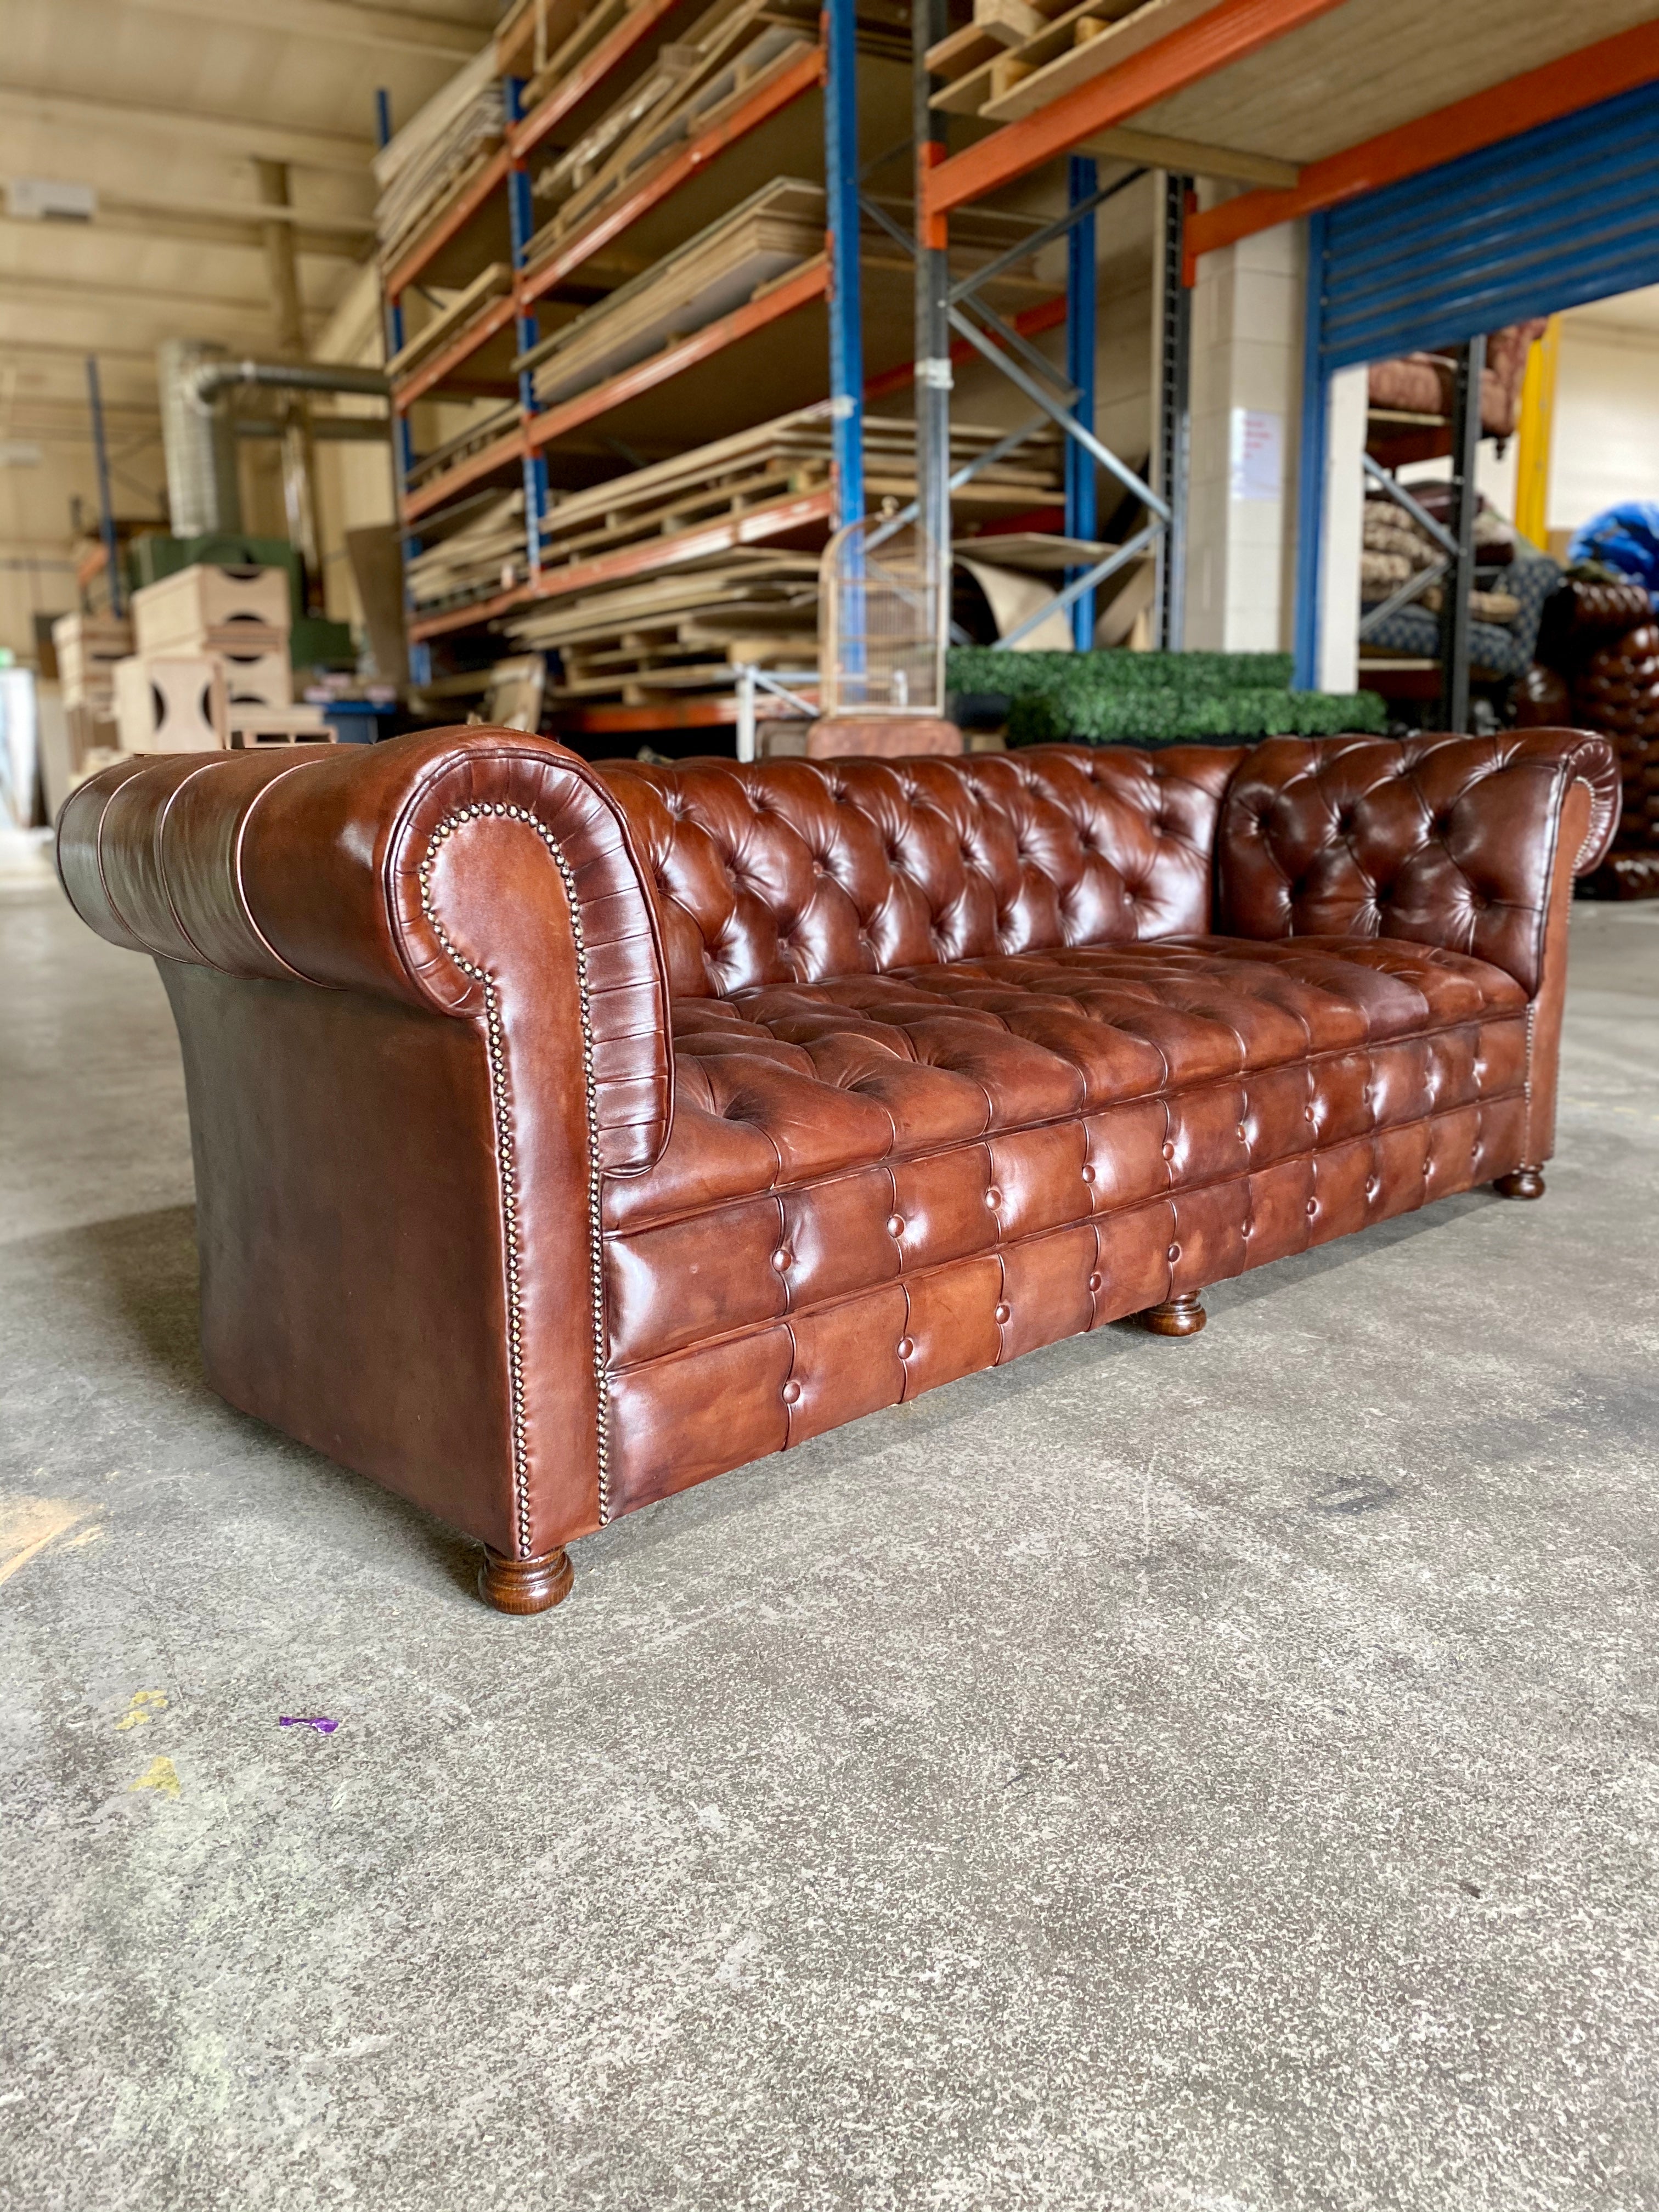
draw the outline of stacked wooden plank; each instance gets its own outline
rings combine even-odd
[[[487,45],[373,159],[377,192],[376,226],[382,260],[390,266],[424,232],[441,208],[467,189],[499,146],[507,128],[502,89],[495,70],[495,46]]]
[[[1109,69],[1117,68],[1214,9],[1216,0],[974,0],[973,20],[933,46],[927,56],[929,69],[941,82],[934,104],[946,111],[1005,124],[1035,112]],[[1297,183],[1297,168],[1280,157],[1212,144],[1136,128],[1132,125],[1111,129],[1079,148],[1109,158],[1285,188]]]
[[[489,596],[523,582],[527,572],[523,489],[519,488],[508,492],[485,491],[461,500],[422,523],[423,547],[406,565],[406,583],[411,603],[420,611],[443,610]]]
[[[512,273],[509,263],[491,263],[467,285],[459,291],[387,362],[387,373],[394,385],[401,382],[432,360],[438,352],[460,337],[466,328],[512,289]]]
[[[557,651],[563,672],[549,695],[556,700],[613,698],[636,704],[655,694],[729,686],[732,665],[745,661],[772,666],[812,666],[816,654],[817,555],[751,546],[550,599],[504,625],[521,648]],[[825,489],[831,473],[832,416],[824,403],[558,500],[542,532],[543,579],[556,589],[561,568],[587,575],[593,562],[635,547],[662,546],[665,556],[705,525]],[[988,467],[961,493],[987,512],[1022,510],[1053,502],[1060,495],[1059,455],[1054,440],[1034,444]],[[914,425],[903,421],[867,417],[864,426],[866,504],[907,501],[915,495]],[[985,452],[1000,434],[994,428],[952,424],[952,462],[957,466]]]
[[[823,250],[826,198],[822,188],[795,179],[772,181],[662,261],[638,276],[520,358],[515,368],[534,369],[537,399],[544,406],[584,390],[728,313]]]
[[[809,0],[716,0],[680,41],[665,44],[647,71],[583,137],[539,171],[532,182],[536,198],[552,211],[531,242],[527,258],[532,280],[537,265],[599,218],[613,200],[676,157],[689,140],[715,127],[764,82],[790,68],[816,41],[817,9]]]
[[[422,488],[520,425],[520,411],[516,399],[475,414],[459,431],[422,455],[406,472],[404,482],[410,490]]]
[[[811,666],[817,650],[817,560],[811,556],[743,548],[702,566],[546,604],[507,625],[514,640],[527,649],[557,653],[560,672],[548,696],[556,702],[617,700],[637,705],[655,693],[707,690],[728,685],[733,665],[744,661],[774,669]]]

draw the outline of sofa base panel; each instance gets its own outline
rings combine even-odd
[[[552,1609],[570,1594],[574,1570],[563,1547],[532,1559],[511,1559],[486,1547],[478,1576],[478,1593],[493,1608],[511,1615],[526,1616]]]

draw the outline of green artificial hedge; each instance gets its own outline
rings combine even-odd
[[[1386,725],[1386,703],[1375,693],[1338,695],[1291,690],[1291,656],[1281,653],[1002,652],[980,647],[951,650],[947,658],[947,686],[951,693],[1006,702],[1006,732],[1011,743],[1162,741],[1382,732]]]

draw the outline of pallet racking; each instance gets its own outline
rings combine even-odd
[[[908,386],[912,349],[910,274],[890,251],[890,233],[909,243],[909,201],[872,198],[908,145],[909,40],[896,0],[830,0],[821,19],[801,0],[601,0],[562,9],[550,0],[539,55],[535,6],[514,9],[498,31],[494,56],[502,90],[500,143],[473,152],[411,236],[401,236],[382,265],[408,572],[421,583],[456,582],[449,600],[410,605],[416,678],[454,685],[535,618],[648,580],[770,551],[797,566],[864,507],[866,401]],[[788,211],[817,209],[818,250],[790,250],[765,280],[678,326],[653,300],[681,301],[699,255],[719,274],[720,241],[776,180],[794,180]],[[717,456],[726,444],[817,404],[822,419],[791,469],[743,482],[690,513],[673,465]],[[648,704],[562,702],[556,724],[576,734],[732,722],[738,707],[731,679],[723,697],[686,697],[665,684]],[[1002,259],[996,283],[1008,313],[1029,315],[1036,287],[1018,246],[1031,225],[992,219],[963,233],[967,259]],[[893,429],[877,425],[883,489],[903,494],[914,477],[908,447],[896,478]],[[553,384],[549,357],[574,330],[570,351],[599,360],[601,371]],[[1003,503],[1031,502],[1030,471],[1003,469]],[[995,498],[998,471],[973,434],[957,436]],[[417,324],[413,301],[433,289],[453,295]],[[587,527],[572,558],[565,507]],[[661,477],[665,506],[641,507]],[[483,574],[509,544],[493,587]]]
[[[1312,216],[1659,78],[1659,39],[1652,0],[1603,0],[1589,41],[1584,21],[1547,0],[1511,0],[1498,40],[1479,12],[1447,11],[1439,0],[975,0],[973,22],[951,30],[935,14],[916,58],[921,164],[918,328],[933,333],[935,400],[922,422],[918,464],[922,510],[939,511],[950,474],[945,333],[977,321],[974,348],[1036,399],[1068,441],[1068,490],[1097,465],[1123,476],[1093,436],[1080,328],[1064,380],[1038,364],[947,277],[945,256],[956,222],[1022,181],[1069,163],[1070,222],[1080,228],[1099,202],[1081,172],[1084,160],[1158,167],[1166,173],[1157,479],[1145,506],[1158,553],[1161,641],[1180,643],[1186,296],[1200,257],[1297,217]],[[1313,682],[1323,451],[1322,384],[1310,376],[1304,392],[1298,522],[1297,654],[1300,682]],[[1456,714],[1468,702],[1467,648],[1449,623],[1447,704]],[[1250,188],[1200,209],[1187,178],[1218,179]],[[974,118],[977,133],[953,153],[945,143],[948,115]],[[1092,578],[1084,572],[1052,604],[1085,605]],[[1089,307],[1074,277],[1069,303],[1074,326]]]

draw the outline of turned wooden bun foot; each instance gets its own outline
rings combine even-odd
[[[1545,1178],[1540,1170],[1534,1167],[1522,1167],[1495,1181],[1493,1187],[1501,1196],[1508,1199],[1528,1200],[1541,1198],[1546,1191]]]
[[[559,1604],[570,1592],[574,1573],[566,1550],[560,1548],[540,1557],[525,1559],[510,1559],[486,1547],[478,1577],[479,1595],[494,1608],[513,1615],[528,1615],[544,1612]]]
[[[1207,1316],[1199,1297],[1194,1294],[1186,1294],[1143,1310],[1139,1316],[1142,1325],[1151,1332],[1165,1337],[1184,1337],[1196,1334],[1206,1327]]]

